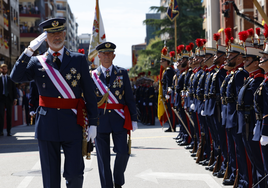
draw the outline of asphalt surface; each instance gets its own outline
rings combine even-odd
[[[177,133],[165,133],[164,131],[168,125],[166,124],[163,130],[158,121],[156,121],[156,126],[151,126],[138,124],[139,129],[132,133],[132,153],[130,157],[127,169],[125,173],[125,182],[124,188],[173,188],[217,188],[224,187],[229,188],[233,186],[222,186],[222,179],[213,176],[211,172],[207,171],[204,166],[199,165],[195,163],[188,150],[183,147],[176,144],[173,138],[177,136]],[[34,125],[30,126],[22,125],[11,129],[13,137],[7,137],[4,129],[4,136],[0,136],[0,188],[42,188],[42,180],[37,141],[34,137]],[[85,160],[85,167],[83,188],[101,188],[98,173],[96,154],[94,149],[91,160]],[[111,168],[113,165],[115,155],[112,150],[113,146],[111,144]],[[62,177],[61,187],[65,187],[65,179]],[[63,170],[64,156],[62,153],[62,168]]]

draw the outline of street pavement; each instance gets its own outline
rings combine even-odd
[[[233,186],[222,186],[222,180],[213,176],[211,172],[205,170],[204,166],[199,165],[195,163],[188,150],[181,146],[177,145],[173,138],[177,136],[177,133],[166,133],[162,130],[167,129],[167,123],[163,129],[157,120],[156,125],[152,126],[138,124],[139,129],[132,133],[132,153],[130,157],[127,169],[125,173],[125,182],[124,188],[201,188],[220,188],[222,187],[229,188]],[[11,129],[13,137],[7,137],[4,129],[5,136],[0,136],[0,188],[42,188],[42,182],[41,171],[37,141],[34,137],[34,126],[22,125]],[[98,173],[96,154],[94,149],[91,160],[85,160],[85,167],[83,188],[101,188]],[[111,145],[111,167],[113,167],[114,158],[113,147]],[[64,178],[62,178],[61,187],[66,187]],[[62,168],[63,170],[64,158],[62,153]]]

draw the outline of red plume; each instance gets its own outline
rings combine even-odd
[[[166,56],[168,52],[167,47],[163,47],[162,51],[160,52],[165,56]]]
[[[216,41],[217,42],[220,38],[220,33],[214,33],[213,36],[214,41]]]
[[[235,42],[234,41],[234,38],[232,36],[230,39],[231,43]]]
[[[238,33],[239,37],[239,39],[243,41],[244,42],[246,42],[246,38],[247,39],[249,34],[248,31],[242,31]]]
[[[252,37],[254,36],[254,30],[255,29],[251,28],[247,30],[249,36]]]
[[[264,27],[264,31],[263,34],[266,39],[268,36],[268,27],[266,23],[265,23]]]
[[[259,37],[260,35],[260,28],[256,28],[256,33]]]
[[[226,38],[225,41],[226,46],[228,46],[229,38]]]
[[[190,45],[187,45],[185,49],[186,49],[189,53],[192,49]]]
[[[180,54],[181,52],[182,51],[178,49],[178,46],[177,49],[177,54]]]
[[[195,40],[197,46],[200,48],[201,47],[204,45],[203,42],[203,40],[199,38],[197,40],[196,38],[196,42]]]
[[[182,51],[183,51],[185,46],[183,45],[179,45],[179,50]]]
[[[170,57],[174,57],[175,55],[175,51],[172,51],[169,53]]]
[[[189,45],[191,47],[191,51],[194,47],[194,43],[192,41]]]
[[[231,37],[231,33],[232,29],[231,28],[227,28],[224,30],[226,37],[226,38],[230,39]]]
[[[206,39],[202,39],[203,41],[203,45],[205,45],[207,41]]]
[[[78,52],[84,54],[85,54],[84,49],[78,49]]]

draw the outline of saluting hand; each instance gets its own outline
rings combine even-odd
[[[29,48],[33,50],[31,51],[34,51],[38,49],[43,42],[47,37],[47,33],[46,31],[44,32],[35,39],[34,40],[30,42]]]

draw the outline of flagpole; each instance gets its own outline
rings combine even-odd
[[[177,30],[176,17],[174,20],[175,33],[174,31],[175,38],[174,36],[175,40],[175,51],[174,49],[175,53],[175,63],[177,60],[177,49],[176,51],[177,45]]]

